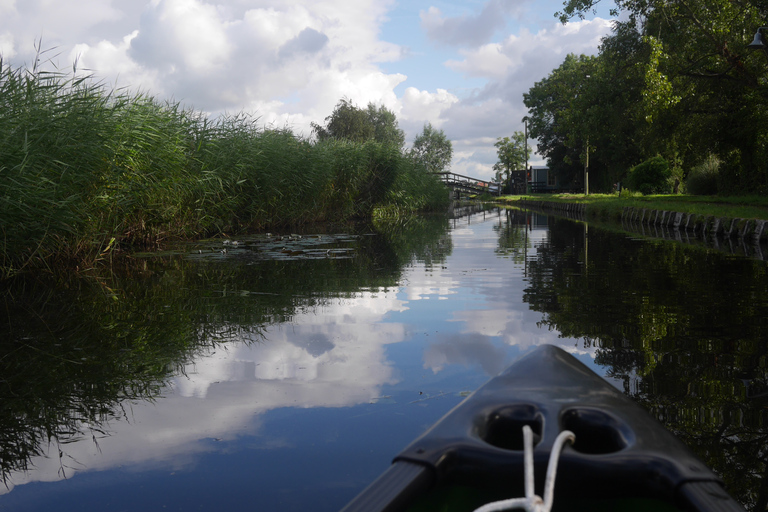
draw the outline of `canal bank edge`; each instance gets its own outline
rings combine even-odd
[[[710,236],[716,237],[750,239],[755,245],[768,241],[768,221],[757,219],[724,218],[679,212],[631,207],[625,207],[621,214],[621,221],[643,225],[666,227],[684,231],[705,237]],[[564,213],[568,216],[576,215],[585,218],[588,214],[587,205],[583,203],[566,203],[562,202],[519,200],[515,204],[522,206],[560,213]]]

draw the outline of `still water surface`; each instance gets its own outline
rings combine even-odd
[[[109,276],[52,282],[26,281],[12,284],[4,293],[0,462],[6,486],[0,499],[0,510],[27,511],[232,510],[337,511],[385,469],[394,455],[467,395],[532,347],[546,343],[561,346],[642,404],[687,443],[725,479],[732,494],[751,510],[766,509],[766,457],[768,268],[766,263],[667,242],[640,240],[566,220],[512,210],[491,210],[454,218],[419,218],[403,226],[294,236],[266,234],[240,239],[238,244],[210,241],[120,263]]]

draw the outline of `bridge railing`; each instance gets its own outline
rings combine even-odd
[[[469,192],[480,193],[489,193],[495,195],[500,195],[501,189],[499,184],[464,175],[451,172],[440,172],[435,174],[439,175],[444,183],[451,188]]]

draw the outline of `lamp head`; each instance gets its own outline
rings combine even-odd
[[[746,46],[751,49],[766,49],[766,45],[761,34],[761,30],[767,27],[759,27],[754,37],[753,42]]]

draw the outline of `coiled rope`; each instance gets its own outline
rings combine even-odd
[[[498,512],[516,509],[523,509],[529,512],[549,512],[552,506],[554,491],[554,486],[559,456],[563,446],[567,442],[575,443],[575,433],[566,430],[561,432],[557,437],[554,442],[548,463],[544,487],[544,499],[535,494],[534,485],[533,444],[533,433],[531,427],[526,424],[523,428],[524,448],[524,471],[525,497],[509,499],[489,503],[478,508],[473,512]]]

